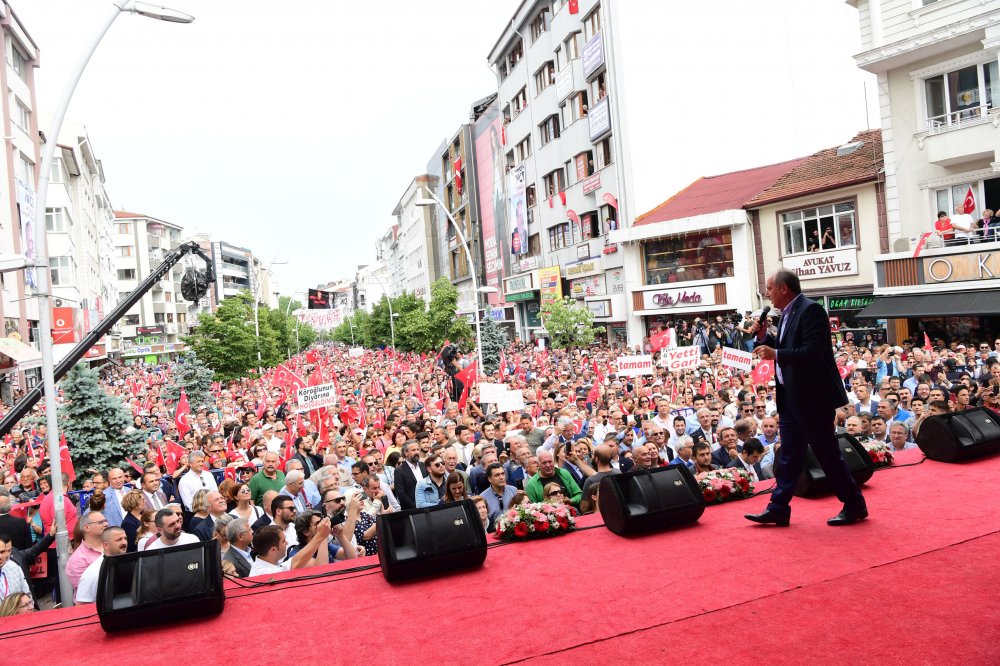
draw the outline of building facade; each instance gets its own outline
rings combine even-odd
[[[939,212],[954,217],[957,207],[967,208],[973,224],[982,218],[984,209],[998,210],[1000,200],[1000,0],[850,0],[858,10],[863,52],[854,57],[858,66],[877,75],[884,146],[888,251],[875,260],[875,301],[865,315],[890,320],[890,337],[897,340],[927,332],[934,336],[960,335],[970,338],[990,338],[1000,332],[1000,299],[996,298],[999,271],[991,263],[1000,247],[992,241],[996,236],[976,234],[974,246],[962,239],[947,245],[932,231]]]
[[[396,274],[393,287],[398,286],[399,292],[393,291],[393,297],[405,291],[430,302],[430,286],[441,274],[435,249],[440,231],[436,222],[436,212],[430,207],[417,205],[418,200],[426,198],[425,187],[435,188],[438,183],[433,176],[425,174],[414,178],[409,185],[393,211],[399,233],[391,247],[393,260],[390,264]]]
[[[545,302],[566,295],[586,303],[607,340],[624,342],[628,307],[622,280],[623,254],[608,236],[620,227],[619,200],[626,201],[623,171],[616,157],[624,143],[619,120],[611,14],[601,2],[586,0],[573,4],[559,0],[523,1],[488,56],[497,75],[499,116],[476,146],[485,247],[490,243],[487,213],[492,208],[494,231],[505,254],[502,302],[512,308],[518,336],[525,339],[544,334],[538,314]]]
[[[145,294],[135,306],[126,313],[120,324],[122,339],[122,358],[127,362],[139,359],[154,362],[172,358],[185,348],[180,338],[188,332],[188,305],[181,296],[181,279],[186,267],[181,262],[176,265]],[[183,231],[182,227],[144,214],[115,210],[114,256],[121,301],[129,294],[158,267],[169,252],[180,244]]]

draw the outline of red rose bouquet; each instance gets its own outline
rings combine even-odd
[[[565,504],[533,503],[511,507],[500,515],[497,521],[495,534],[499,538],[506,540],[523,540],[564,534],[575,527],[575,510]]]
[[[719,503],[727,501],[748,498],[753,492],[753,482],[746,471],[738,468],[726,468],[696,474],[696,479],[707,503]]]

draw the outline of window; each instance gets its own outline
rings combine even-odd
[[[117,269],[117,280],[136,280],[136,269]]]
[[[545,119],[539,126],[540,145],[544,146],[560,136],[560,124],[558,115],[554,114]]]
[[[172,302],[172,296],[171,292],[165,290],[164,295],[164,302],[168,302],[166,303]]]
[[[123,317],[123,324],[126,326],[138,326],[140,323],[140,316],[137,314],[128,314]]]
[[[50,266],[51,282],[52,286],[69,286],[74,283],[73,276],[73,260],[69,257],[50,257],[49,262]]]
[[[584,29],[585,41],[589,41],[593,36],[601,31],[600,5],[598,5],[584,20]]]
[[[575,156],[574,161],[574,166],[576,178],[574,179],[578,182],[588,177],[594,173],[594,166],[593,151],[586,151]]]
[[[595,146],[596,158],[596,168],[599,170],[607,166],[611,165],[614,161],[612,137],[610,136],[601,141]]]
[[[502,83],[506,79],[508,72],[507,63],[506,59],[501,59],[497,64],[498,83]]]
[[[531,31],[532,43],[548,30],[551,16],[549,7],[545,7],[539,12],[531,22],[530,31]]]
[[[534,234],[529,236],[528,250],[529,248],[528,256],[541,256],[541,243],[539,234]]]
[[[959,123],[964,120],[983,117],[1000,101],[1000,75],[998,75],[998,63],[995,59],[986,63],[973,65],[924,80],[927,123],[929,131]]]
[[[568,246],[572,244],[572,241],[569,222],[564,222],[553,227],[548,230],[549,238],[549,251],[555,251]]]
[[[154,313],[153,315],[155,324],[161,324],[165,323],[165,313]]]
[[[562,169],[558,169],[551,172],[543,177],[544,197],[553,197],[559,192],[565,191],[565,178]]]
[[[67,218],[65,208],[46,208],[46,232],[67,232]]]
[[[509,151],[506,153],[507,168],[508,171],[512,169],[516,166],[515,152],[513,149]]]
[[[598,102],[606,96],[607,92],[605,82],[605,75],[603,72],[598,75],[588,84],[590,89],[590,99],[596,100]]]
[[[645,269],[646,284],[664,284],[716,278],[733,275],[733,254],[731,233],[728,229],[698,232],[682,237],[675,237],[646,243],[643,248],[643,258]]]
[[[527,185],[525,192],[527,205],[530,209],[536,205],[536,193],[535,184]]]
[[[785,213],[781,215],[783,231],[784,253],[788,255],[806,252],[816,252],[856,246],[855,217],[854,202],[842,202],[835,204]]]
[[[934,212],[945,211],[949,216],[954,213],[957,206],[963,205],[967,194],[970,189],[972,190],[977,202],[982,200],[980,189],[980,181],[973,183],[964,183],[946,188],[935,190],[935,202],[936,208]]]
[[[581,119],[586,117],[588,112],[587,98],[588,94],[587,91],[581,91],[570,96],[561,109],[562,120],[564,128]]]
[[[600,229],[599,218],[595,210],[579,215],[581,233],[581,239],[585,241],[600,235]]]
[[[523,161],[532,154],[531,147],[531,139],[530,135],[520,142],[515,146],[516,165]]]
[[[131,235],[131,223],[116,223],[116,232],[121,235]]]
[[[124,301],[129,297],[131,292],[119,292],[119,302],[123,302]]]
[[[509,103],[503,107],[502,115],[503,113],[503,123],[506,124],[510,122],[511,118],[511,108]]]
[[[455,280],[467,277],[469,275],[466,258],[463,250],[461,249],[451,252],[450,258],[451,272],[451,279]]]
[[[30,110],[23,104],[19,101],[16,100],[13,120],[18,127],[26,132],[30,133]],[[61,159],[57,158],[54,158],[52,164],[54,168],[57,161],[61,163]],[[62,182],[56,180],[49,178],[54,182]]]
[[[606,234],[610,231],[618,230],[617,211],[613,206],[605,205],[599,208],[600,219],[602,220],[602,235]]]
[[[13,70],[22,80],[26,80],[27,68],[27,58],[17,47],[12,45],[11,64]]]
[[[535,81],[536,95],[543,91],[547,87],[554,84],[555,80],[555,67],[553,61],[547,61],[535,74]]]
[[[25,185],[30,188],[34,188],[34,164],[23,153],[19,155],[17,174]]]
[[[519,40],[512,48],[507,57],[508,71],[512,71],[523,56],[523,43]]]
[[[511,101],[511,105],[515,117],[527,107],[528,102],[527,100],[526,87],[522,87]]]
[[[579,42],[580,32],[574,32],[569,35],[563,43],[564,63],[565,64],[580,57],[579,50]]]
[[[117,249],[117,256],[122,257],[129,257],[133,256],[133,250],[132,246],[119,246]]]

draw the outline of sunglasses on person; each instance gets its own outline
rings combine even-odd
[[[342,495],[341,497],[337,497],[331,498],[325,501],[324,504],[335,503],[343,503],[345,499]]]
[[[275,432],[287,432],[287,429],[283,428],[277,428],[276,427]]]
[[[559,490],[553,490],[555,491],[551,491],[548,495],[548,497],[562,496],[564,495],[563,491]]]

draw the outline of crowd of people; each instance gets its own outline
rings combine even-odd
[[[678,327],[677,342],[705,343],[701,366],[671,373],[658,365],[651,376],[619,377],[616,362],[622,354],[640,352],[598,344],[582,349],[560,350],[515,343],[505,351],[501,368],[456,394],[454,381],[478,369],[459,354],[447,368],[439,355],[396,354],[388,350],[371,350],[358,357],[335,345],[315,347],[262,376],[213,386],[211,402],[193,405],[188,419],[176,419],[177,406],[162,395],[174,378],[175,365],[105,366],[101,384],[134,412],[134,427],[147,433],[146,456],[112,469],[82,470],[63,502],[73,550],[65,569],[78,603],[94,602],[102,558],[214,539],[220,544],[225,573],[243,578],[377,554],[379,514],[471,499],[477,504],[484,529],[490,531],[503,510],[522,502],[564,502],[583,514],[599,512],[600,479],[610,474],[681,463],[697,474],[724,467],[740,467],[756,480],[772,477],[780,439],[773,380],[754,383],[750,376],[722,366],[720,342],[701,321]],[[835,413],[838,431],[897,450],[913,448],[922,421],[930,415],[982,406],[1000,413],[1000,340],[915,342],[869,347],[831,338],[850,402]],[[0,616],[53,607],[60,602],[53,532],[54,508],[40,412],[37,408],[0,443]],[[340,399],[327,408],[297,413],[295,387],[334,382]],[[479,382],[503,383],[523,395],[523,409],[498,414],[495,404],[479,401]],[[728,345],[741,346],[748,341],[729,338]]]

